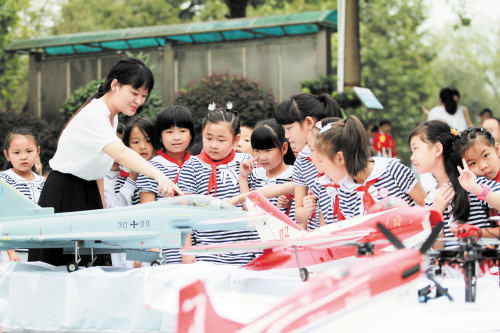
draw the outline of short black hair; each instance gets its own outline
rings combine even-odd
[[[161,136],[163,131],[174,127],[185,128],[189,130],[191,135],[191,139],[190,143],[188,147],[194,142],[195,135],[193,118],[189,109],[183,106],[171,105],[161,110],[158,114],[156,119],[155,128],[153,139],[153,145],[156,150],[162,149],[163,145],[161,141]]]
[[[386,125],[392,126],[391,123],[391,121],[387,119],[384,119],[379,122],[379,127],[383,127],[381,126],[388,124]]]
[[[241,122],[240,127],[240,128],[243,127],[249,128],[253,130],[254,130],[256,126],[256,122],[250,121],[244,121],[246,122]]]
[[[493,116],[493,114],[492,110],[488,108],[484,108],[480,113],[481,118],[484,114],[489,113]]]
[[[117,126],[117,135],[123,135],[125,129],[125,125],[121,123],[120,122]]]
[[[152,121],[148,118],[142,117],[133,117],[126,125],[123,134],[123,142],[125,146],[130,147],[129,143],[131,132],[134,127],[138,127],[139,129],[147,139],[151,140],[154,132],[154,125]]]

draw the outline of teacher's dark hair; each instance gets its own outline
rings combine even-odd
[[[439,96],[443,104],[445,109],[448,114],[453,115],[456,113],[457,109],[458,108],[457,103],[454,98],[454,94],[452,89],[450,88],[443,88],[440,92]]]
[[[154,87],[154,77],[151,71],[143,61],[137,58],[130,57],[121,60],[114,66],[111,69],[108,73],[104,82],[97,87],[97,92],[83,104],[80,108],[71,118],[66,124],[63,130],[80,111],[83,108],[93,99],[97,99],[100,98],[110,91],[112,82],[116,79],[119,85],[129,85],[136,89],[143,88],[148,91],[148,95],[145,101],[145,103]]]

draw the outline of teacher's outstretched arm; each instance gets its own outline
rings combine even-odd
[[[134,151],[126,146],[120,141],[114,141],[104,146],[103,151],[110,156],[121,165],[122,165],[131,170],[144,175],[153,179],[158,183],[158,193],[164,196],[173,196],[176,191],[179,195],[183,195],[182,191],[177,186],[174,182],[167,177],[159,170],[154,167],[142,157]]]

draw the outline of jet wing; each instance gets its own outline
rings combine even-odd
[[[340,242],[357,241],[371,233],[368,232],[347,232],[340,234],[336,234],[335,236],[327,235],[311,237],[307,237],[289,238],[280,240],[258,241],[252,241],[200,246],[195,246],[187,247],[181,250],[181,253],[186,255],[227,253],[246,252],[253,252],[265,250],[286,248],[295,246],[306,247],[326,247],[334,245],[334,243]]]
[[[133,232],[127,231],[113,231],[111,232],[95,232],[73,233],[52,234],[31,236],[2,236],[1,241],[5,243],[12,242],[24,242],[28,243],[49,242],[85,241],[94,241],[98,240],[105,241],[114,241],[140,239],[156,237],[160,235],[160,232],[144,231],[137,231]]]

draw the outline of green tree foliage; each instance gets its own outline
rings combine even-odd
[[[57,142],[62,126],[61,124],[56,124],[48,123],[44,120],[33,117],[25,113],[15,113],[11,111],[6,112],[0,112],[0,152],[7,148],[3,146],[6,137],[11,131],[17,128],[27,128],[32,130],[39,135],[40,145],[40,155],[42,164],[46,163],[51,159],[55,152],[57,147]],[[3,168],[7,161],[6,161],[3,152],[0,156],[0,168]]]
[[[420,120],[426,120],[419,107],[431,96],[434,96],[438,90],[434,77],[432,62],[435,57],[434,46],[423,41],[428,32],[418,30],[420,26],[426,18],[426,9],[424,0],[407,1],[403,0],[396,0],[376,1],[360,0],[360,25],[361,47],[362,81],[363,87],[369,88],[380,101],[385,108],[381,111],[357,109],[355,113],[368,125],[376,123],[383,119],[390,119],[392,123],[392,133],[398,149],[398,156],[405,164],[410,165],[410,153],[407,147],[407,137],[409,133]]]
[[[180,12],[179,6],[176,6],[165,0],[112,0],[108,1],[94,0],[69,0],[62,5],[60,18],[56,22],[52,30],[54,34],[61,34],[105,30],[157,25],[172,24],[180,22],[179,16]]]
[[[66,123],[83,104],[93,96],[96,94],[98,86],[102,81],[94,80],[74,91],[68,99],[64,101],[63,106],[60,110],[64,123]],[[149,118],[153,120],[155,119],[156,115],[162,108],[162,100],[153,92],[143,106],[142,106],[136,111],[136,115]],[[124,124],[132,118],[120,112],[119,117],[119,121]]]
[[[479,112],[486,107],[492,109],[500,117],[500,100],[500,50],[497,45],[500,40],[500,30],[496,24],[486,29],[472,25],[468,27],[461,27],[457,29],[453,26],[449,26],[442,30],[436,39],[440,51],[434,64],[437,74],[436,78],[442,87],[449,86],[457,88],[461,94],[460,104],[466,105],[469,109],[473,123],[479,123]],[[434,104],[439,104],[438,90],[435,94]]]
[[[8,110],[12,109],[15,102],[16,92],[25,77],[27,73],[20,70],[22,66],[22,59],[17,55],[4,52],[5,48],[11,41],[15,34],[19,19],[19,15],[24,6],[28,6],[28,0],[0,0],[0,110]]]
[[[187,107],[192,113],[195,124],[195,133],[201,133],[202,129],[201,127],[203,118],[208,112],[207,106],[214,101],[218,107],[225,107],[227,102],[233,102],[233,109],[238,111],[241,122],[248,121],[257,122],[264,119],[273,117],[273,111],[275,104],[271,91],[265,89],[255,82],[239,76],[233,76],[226,74],[214,74],[199,81],[190,84],[179,92],[176,97],[175,104]],[[202,135],[197,135],[198,140]]]

